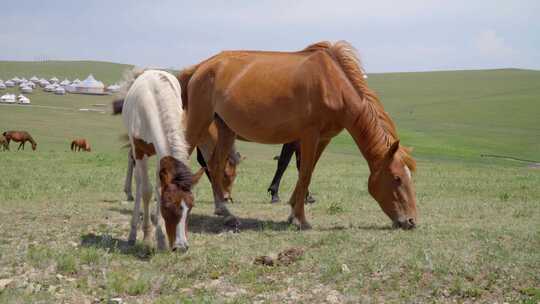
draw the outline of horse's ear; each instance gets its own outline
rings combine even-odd
[[[194,186],[198,183],[200,179],[203,175],[205,171],[204,168],[200,168],[196,173],[192,175],[192,186]]]
[[[395,141],[390,147],[387,155],[390,157],[393,157],[395,153],[399,150],[399,139]]]
[[[160,168],[159,175],[162,186],[163,185],[172,183],[173,176],[172,171],[172,165],[168,157],[165,157],[160,160]]]

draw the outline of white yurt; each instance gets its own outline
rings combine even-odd
[[[74,84],[77,84],[81,82],[81,79],[80,81],[77,77],[75,80],[74,79],[72,83]]]
[[[55,83],[59,82],[59,79],[55,77],[53,77],[49,79],[50,84],[51,83]]]
[[[76,83],[75,89],[76,88],[75,92],[77,93],[90,94],[103,94],[104,92],[104,85],[101,81],[97,81],[93,76],[91,73],[86,79],[77,84]]]
[[[12,81],[12,82],[16,84],[20,83],[21,81],[21,79],[16,76],[10,80]]]
[[[110,93],[115,93],[120,91],[120,85],[116,84],[112,84],[114,85],[110,85],[107,87],[107,91],[112,92]]]
[[[15,95],[13,94],[6,94],[0,97],[0,101],[6,103],[14,103],[15,101]]]
[[[21,80],[22,83],[25,83],[29,81],[27,79],[23,77]]]
[[[23,104],[31,104],[30,99],[25,96],[21,94],[21,95],[18,96],[18,103]]]
[[[21,88],[21,92],[24,93],[32,93],[33,91],[34,90],[30,87],[28,86],[24,86],[22,87]]]
[[[6,89],[6,85],[2,82],[0,82],[0,89],[3,89],[1,90]]]
[[[13,80],[9,80],[5,82],[5,86],[8,87],[13,87],[15,86],[15,82],[11,81]]]
[[[47,80],[43,79],[41,79],[39,83],[39,84],[41,87],[45,87],[50,84]]]
[[[38,82],[39,82],[39,77],[38,79],[35,75],[31,77],[30,80],[30,81],[35,83]]]
[[[45,86],[44,90],[48,92],[52,92],[57,88],[52,84],[47,84],[49,85]]]
[[[30,88],[35,88],[36,86],[36,84],[30,81],[28,83],[27,81],[27,86],[32,87]]]
[[[56,88],[54,92],[57,95],[65,95],[66,92],[64,88],[60,86]]]
[[[60,85],[65,86],[70,85],[71,83],[68,79],[64,79],[61,83],[60,81]]]

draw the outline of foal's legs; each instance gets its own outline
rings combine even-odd
[[[283,145],[278,161],[277,169],[270,185],[267,191],[271,194],[272,198],[271,199],[271,203],[276,203],[280,201],[278,191],[279,193],[279,187],[281,179],[288,166],[293,154],[295,151],[295,146],[296,142],[288,143]],[[299,165],[298,158],[297,156],[297,165]]]
[[[159,174],[159,164],[156,173],[156,183],[155,187],[156,203],[156,207],[155,216],[151,218],[155,229],[155,237],[157,244],[158,250],[166,250],[168,245],[167,244],[164,233],[162,228],[163,224],[163,220],[161,214],[160,206],[161,202],[161,191],[160,193],[161,188]]]
[[[151,199],[152,193],[152,187],[148,175],[148,159],[145,155],[139,162],[139,174],[141,178],[140,183],[142,191],[143,211],[143,223],[142,227],[143,231],[143,239],[145,243],[149,244],[151,239],[151,232],[150,221],[149,204]]]
[[[295,188],[290,200],[290,204],[292,209],[292,213],[289,217],[289,221],[295,225],[300,229],[310,229],[311,227],[306,218],[304,210],[304,203],[308,188],[311,178],[315,160],[316,152],[319,142],[319,138],[318,134],[312,134],[311,136],[307,136],[300,141],[301,155],[299,177]]]
[[[128,164],[127,173],[125,178],[124,189],[128,201],[133,201],[132,186],[132,182],[133,170],[135,163],[131,149],[128,153]]]
[[[142,186],[140,165],[139,160],[136,160],[135,169],[135,176],[136,188],[135,201],[132,214],[131,224],[130,231],[128,239],[128,245],[134,245],[136,241],[137,235],[137,228],[139,220],[140,211],[140,207],[142,195]]]

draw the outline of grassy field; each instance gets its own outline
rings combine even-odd
[[[423,303],[486,302],[538,303],[540,299],[540,171],[524,163],[501,159],[481,158],[479,154],[495,154],[540,161],[540,72],[520,70],[493,70],[419,73],[372,74],[368,83],[380,93],[387,110],[396,121],[403,143],[413,147],[419,164],[416,182],[421,225],[413,231],[392,230],[390,222],[367,192],[368,167],[347,133],[339,134],[322,157],[310,187],[319,202],[306,208],[314,230],[299,232],[287,225],[288,206],[284,202],[271,206],[266,191],[276,165],[272,158],[281,147],[239,143],[239,151],[248,158],[241,164],[233,195],[237,203],[231,206],[243,223],[241,233],[224,231],[222,220],[212,215],[213,206],[209,183],[205,180],[195,189],[196,201],[190,224],[190,251],[185,254],[156,253],[139,243],[134,247],[126,246],[131,204],[123,201],[122,185],[127,161],[118,136],[123,133],[121,118],[95,112],[80,112],[80,108],[102,108],[95,104],[109,104],[111,97],[72,95],[58,96],[38,91],[31,96],[33,106],[0,105],[0,129],[26,129],[38,140],[38,151],[0,151],[0,303],[106,303],[115,297],[129,303],[381,303]],[[30,76],[84,77],[90,72],[106,82],[116,82],[125,66],[93,62],[13,63],[0,62],[0,78]],[[254,258],[263,255],[273,256],[290,247],[301,247],[306,254],[292,265],[270,267],[253,264]],[[92,153],[71,153],[68,146],[71,139],[80,136],[88,138],[94,147]],[[289,196],[296,180],[296,172],[291,168],[284,177],[281,190],[283,201]]]

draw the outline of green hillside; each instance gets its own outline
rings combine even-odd
[[[403,144],[414,147],[414,153],[418,158],[441,159],[462,159],[470,161],[481,161],[480,154],[494,154],[540,161],[540,71],[502,69],[495,70],[370,74],[369,85],[377,91],[387,110],[396,122]],[[0,62],[0,78],[5,80],[15,76],[30,78],[33,74],[39,77],[78,78],[82,79],[91,73],[98,79],[108,83],[117,82],[121,77],[122,73],[130,65],[90,61]],[[62,114],[49,109],[2,107],[0,111],[0,128],[32,128],[31,120],[36,117],[51,118]],[[57,96],[38,90],[30,96],[34,105],[69,107],[76,109],[98,102],[108,102],[111,98],[74,95]],[[335,138],[329,150],[340,153],[358,153],[348,133],[344,132]],[[75,113],[80,116],[79,123],[90,133],[103,134],[99,129],[86,129],[88,113]],[[116,120],[99,116],[91,119],[92,123],[100,122],[105,127],[111,123],[116,125]],[[265,149],[261,147],[251,147],[255,149]],[[50,130],[41,129],[44,133]]]

